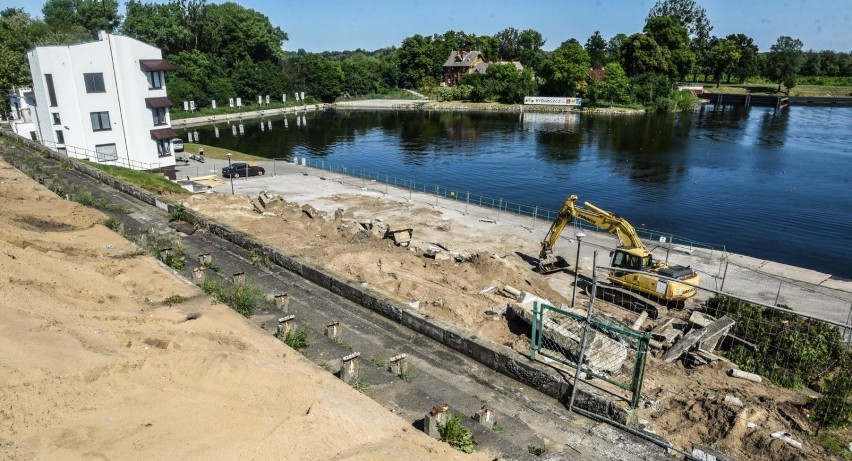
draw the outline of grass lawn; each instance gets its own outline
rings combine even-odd
[[[146,190],[160,194],[168,192],[180,195],[187,195],[191,193],[179,185],[171,181],[160,174],[134,170],[122,167],[106,165],[88,161],[81,161],[89,166],[100,170],[112,176],[138,186]]]
[[[190,155],[197,154],[199,146],[204,148],[204,156],[206,159],[227,160],[227,153],[232,153],[232,161],[257,161],[270,160],[270,159],[221,148],[202,144],[188,143],[184,143],[185,148],[184,155],[188,157]]]
[[[723,84],[717,89],[714,84],[705,84],[704,91],[710,93],[741,94],[766,95],[776,96],[774,92],[777,88],[777,84]],[[852,86],[834,86],[812,85],[799,85],[792,89],[789,96],[820,97],[848,97],[852,96]]]

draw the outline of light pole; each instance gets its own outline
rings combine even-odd
[[[580,250],[582,239],[587,235],[581,230],[574,234],[578,244],[577,247],[577,254],[575,264],[575,281],[572,294],[572,301],[571,306],[574,307],[575,305],[576,293],[577,287],[579,280],[579,264]]]
[[[231,185],[232,195],[234,195],[233,174],[233,172],[231,168],[231,159],[232,155],[231,153],[227,153],[229,167],[228,168],[230,181]]]

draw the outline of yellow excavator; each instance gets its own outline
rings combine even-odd
[[[650,252],[644,246],[632,225],[623,218],[586,202],[584,207],[575,204],[578,197],[572,194],[567,199],[544,239],[539,257],[539,263],[536,269],[539,273],[546,274],[561,270],[568,266],[563,258],[554,255],[553,249],[565,226],[574,218],[591,224],[616,236],[620,244],[611,254],[610,270],[607,277],[610,283],[599,284],[596,296],[638,311],[645,310],[655,319],[666,312],[666,305],[681,305],[696,294],[696,288],[687,284],[698,285],[699,276],[691,267],[677,266],[667,266],[663,261],[655,260]],[[636,292],[644,296],[639,297]]]

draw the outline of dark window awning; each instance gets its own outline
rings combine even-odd
[[[153,97],[145,99],[147,109],[148,108],[166,108],[174,106],[174,104],[169,98],[165,97]]]
[[[164,59],[156,59],[152,60],[139,60],[141,70],[146,72],[157,71],[173,71],[178,69],[177,66]]]
[[[178,134],[171,128],[164,128],[160,129],[150,130],[152,140],[159,141],[168,139],[179,138]]]

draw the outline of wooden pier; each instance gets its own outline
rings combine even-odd
[[[741,94],[707,93],[703,92],[696,96],[711,103],[717,105],[746,106],[744,107],[757,106],[765,106],[779,108],[789,105],[806,106],[841,106],[848,107],[852,106],[852,97],[814,97],[796,96],[792,97],[759,95]]]
[[[762,106],[780,108],[789,104],[791,98],[785,97],[773,96],[742,94],[706,93],[701,93],[697,95],[700,98],[716,105],[735,105],[748,107],[753,106]]]

